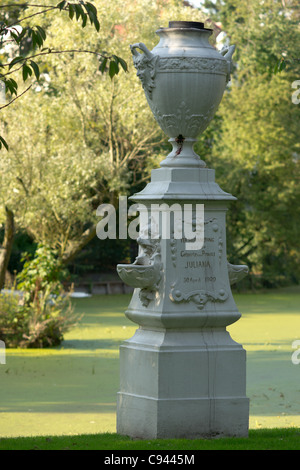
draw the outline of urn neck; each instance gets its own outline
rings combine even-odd
[[[173,27],[175,28],[161,28],[155,32],[160,38],[160,43],[154,48],[168,48],[170,52],[178,46],[181,50],[185,47],[192,48],[206,48],[204,47],[211,48],[213,47],[209,44],[209,37],[212,33],[212,30],[207,29],[187,28]]]

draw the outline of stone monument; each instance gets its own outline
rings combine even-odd
[[[233,341],[226,327],[239,319],[240,315],[233,298],[230,285],[246,275],[248,271],[247,266],[235,266],[228,262],[226,252],[226,235],[225,216],[228,204],[234,197],[221,189],[215,181],[214,169],[210,169],[192,149],[197,137],[208,126],[221,100],[232,69],[231,57],[236,46],[231,46],[219,52],[209,44],[208,39],[212,31],[200,23],[175,21],[169,23],[169,27],[158,29],[159,44],[150,52],[142,42],[130,46],[134,63],[149,105],[157,122],[170,139],[173,149],[157,170],[152,170],[151,181],[141,192],[132,196],[132,200],[141,205],[140,214],[139,253],[135,263],[117,266],[119,277],[135,288],[126,316],[139,326],[134,336],[120,346],[120,388],[117,407],[117,433],[137,438],[199,438],[248,435],[249,401],[246,395],[246,354],[241,345]],[[191,209],[191,226],[197,226],[197,208],[204,208],[202,220],[202,236],[194,246],[181,230],[186,216],[185,208]],[[169,236],[163,236],[161,222],[153,232],[152,207],[169,209]]]

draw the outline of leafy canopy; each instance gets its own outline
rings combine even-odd
[[[91,24],[98,33],[100,29],[97,10],[94,4],[80,0],[74,3],[63,0],[56,5],[43,7],[26,3],[19,4],[15,3],[0,6],[1,9],[17,8],[18,12],[16,19],[10,20],[10,14],[2,16],[4,21],[0,22],[0,48],[5,51],[3,59],[0,58],[0,79],[4,87],[6,94],[12,98],[8,103],[0,107],[0,110],[4,108],[12,103],[30,89],[32,84],[18,96],[19,84],[15,77],[16,72],[20,71],[23,82],[26,82],[30,77],[34,77],[38,82],[40,78],[40,67],[37,61],[42,57],[51,54],[56,54],[82,52],[82,50],[70,49],[72,50],[56,50],[51,47],[44,47],[47,36],[46,28],[37,24],[33,24],[36,16],[43,16],[48,13],[56,11],[67,12],[70,19],[74,18],[77,22],[81,21],[82,28],[86,27],[87,23]],[[103,73],[108,70],[109,75],[111,79],[119,72],[120,68],[127,72],[127,63],[120,57],[114,54],[109,54],[86,49],[84,52],[93,54],[97,56],[99,61],[99,70]],[[8,151],[8,145],[5,139],[0,135],[0,150],[3,145]],[[14,51],[18,52],[24,48],[24,54],[16,54],[12,59],[7,62],[7,60]],[[29,14],[20,18],[20,14],[27,11]],[[29,48],[23,46],[30,44]]]

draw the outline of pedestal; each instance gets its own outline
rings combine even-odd
[[[117,432],[123,434],[142,439],[165,438],[207,438],[227,436],[248,436],[248,400],[245,396],[245,352],[239,344],[233,342],[228,333],[223,329],[206,329],[190,331],[163,330],[158,331],[139,329],[134,337],[122,345],[120,353],[121,379],[121,389],[118,398]]]
[[[164,168],[153,170],[151,180],[143,191],[133,196],[134,201],[141,202],[150,210],[152,204],[166,203],[169,207],[176,202],[184,214],[184,204],[204,204],[204,244],[201,249],[187,249],[186,238],[174,238],[176,217],[170,219],[170,239],[157,238],[145,240],[142,235],[146,227],[142,227],[139,240],[140,250],[136,264],[118,266],[119,275],[136,288],[126,314],[128,318],[139,325],[135,335],[120,346],[120,390],[118,394],[117,419],[117,432],[135,438],[145,439],[162,438],[208,438],[226,436],[246,437],[248,433],[249,401],[246,395],[246,354],[241,345],[232,340],[226,327],[239,319],[240,315],[233,298],[230,284],[246,273],[246,267],[232,265],[227,261],[225,216],[228,202],[236,198],[221,190],[215,182],[213,170],[202,168]]]

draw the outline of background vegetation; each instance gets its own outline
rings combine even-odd
[[[286,283],[299,282],[300,234],[299,230],[300,214],[299,210],[300,192],[299,154],[300,106],[292,103],[292,83],[300,77],[300,57],[299,53],[300,33],[300,2],[271,0],[259,1],[230,0],[226,1],[207,2],[213,18],[220,21],[231,42],[238,46],[235,57],[236,69],[229,92],[225,94],[212,129],[208,131],[210,164],[217,169],[217,178],[223,188],[236,196],[238,201],[232,204],[228,213],[228,246],[229,258],[234,262],[244,261],[250,268],[253,276],[248,279],[254,283],[253,274],[259,275],[259,284],[268,287]],[[283,70],[278,74],[278,68]]]
[[[169,145],[152,116],[132,63],[129,45],[138,41],[145,42],[150,50],[159,41],[154,31],[174,19],[202,21],[214,29],[212,43],[222,47],[220,29],[226,41],[236,45],[235,70],[218,112],[208,129],[199,139],[196,149],[209,166],[216,169],[216,178],[221,187],[239,199],[228,210],[228,258],[232,263],[249,265],[251,274],[240,286],[247,288],[270,287],[300,282],[299,228],[300,224],[299,146],[300,106],[292,103],[292,83],[300,77],[299,62],[299,4],[294,0],[253,0],[250,5],[246,0],[205,1],[202,11],[180,0],[146,0],[105,2],[94,0],[100,25],[94,20],[82,28],[81,22],[71,20],[75,14],[60,12],[42,14],[23,22],[23,27],[36,21],[47,37],[40,44],[33,32],[13,50],[3,47],[0,52],[0,60],[2,64],[21,54],[23,58],[31,51],[74,51],[66,53],[52,53],[38,57],[39,73],[31,63],[31,76],[27,69],[23,91],[31,83],[31,88],[17,101],[1,109],[1,134],[9,144],[9,151],[2,144],[0,164],[0,220],[2,228],[3,251],[7,245],[6,236],[15,233],[8,265],[9,273],[22,272],[24,251],[34,254],[39,246],[57,259],[58,268],[70,281],[89,272],[97,276],[134,256],[135,248],[131,241],[100,240],[96,238],[96,207],[105,202],[117,205],[119,195],[130,195],[144,187],[150,177],[150,170],[158,165],[169,150]],[[128,63],[128,72],[113,74],[109,61],[99,60],[98,51],[104,54],[112,53]],[[17,8],[5,8],[2,1],[1,16],[6,21],[16,21],[21,11]],[[27,7],[26,15],[32,16],[37,8]],[[44,279],[41,273],[30,295]],[[72,8],[65,1],[63,8]],[[24,65],[18,73],[24,75]],[[39,296],[45,292],[39,288]]]
[[[295,350],[293,343],[300,329],[299,300],[300,293],[298,288],[268,289],[268,293],[235,293],[235,300],[243,318],[228,328],[233,340],[242,344],[247,354],[247,395],[250,400],[250,439],[229,439],[225,443],[218,440],[206,441],[192,440],[150,441],[137,442],[117,435],[108,435],[104,433],[116,433],[116,400],[119,387],[119,348],[121,343],[133,335],[137,327],[123,315],[130,300],[130,295],[99,296],[72,300],[75,315],[85,313],[78,325],[67,333],[61,346],[41,350],[8,348],[6,365],[0,365],[0,409],[1,413],[0,448],[20,447],[24,445],[50,448],[86,445],[109,449],[155,448],[160,449],[200,449],[206,445],[218,448],[236,446],[243,448],[259,447],[264,449],[299,448],[300,415],[299,410],[299,372],[300,364],[292,363],[292,354],[300,359],[299,345]],[[16,438],[23,436],[11,443],[6,441],[7,437]],[[24,437],[33,439],[24,442]]]

